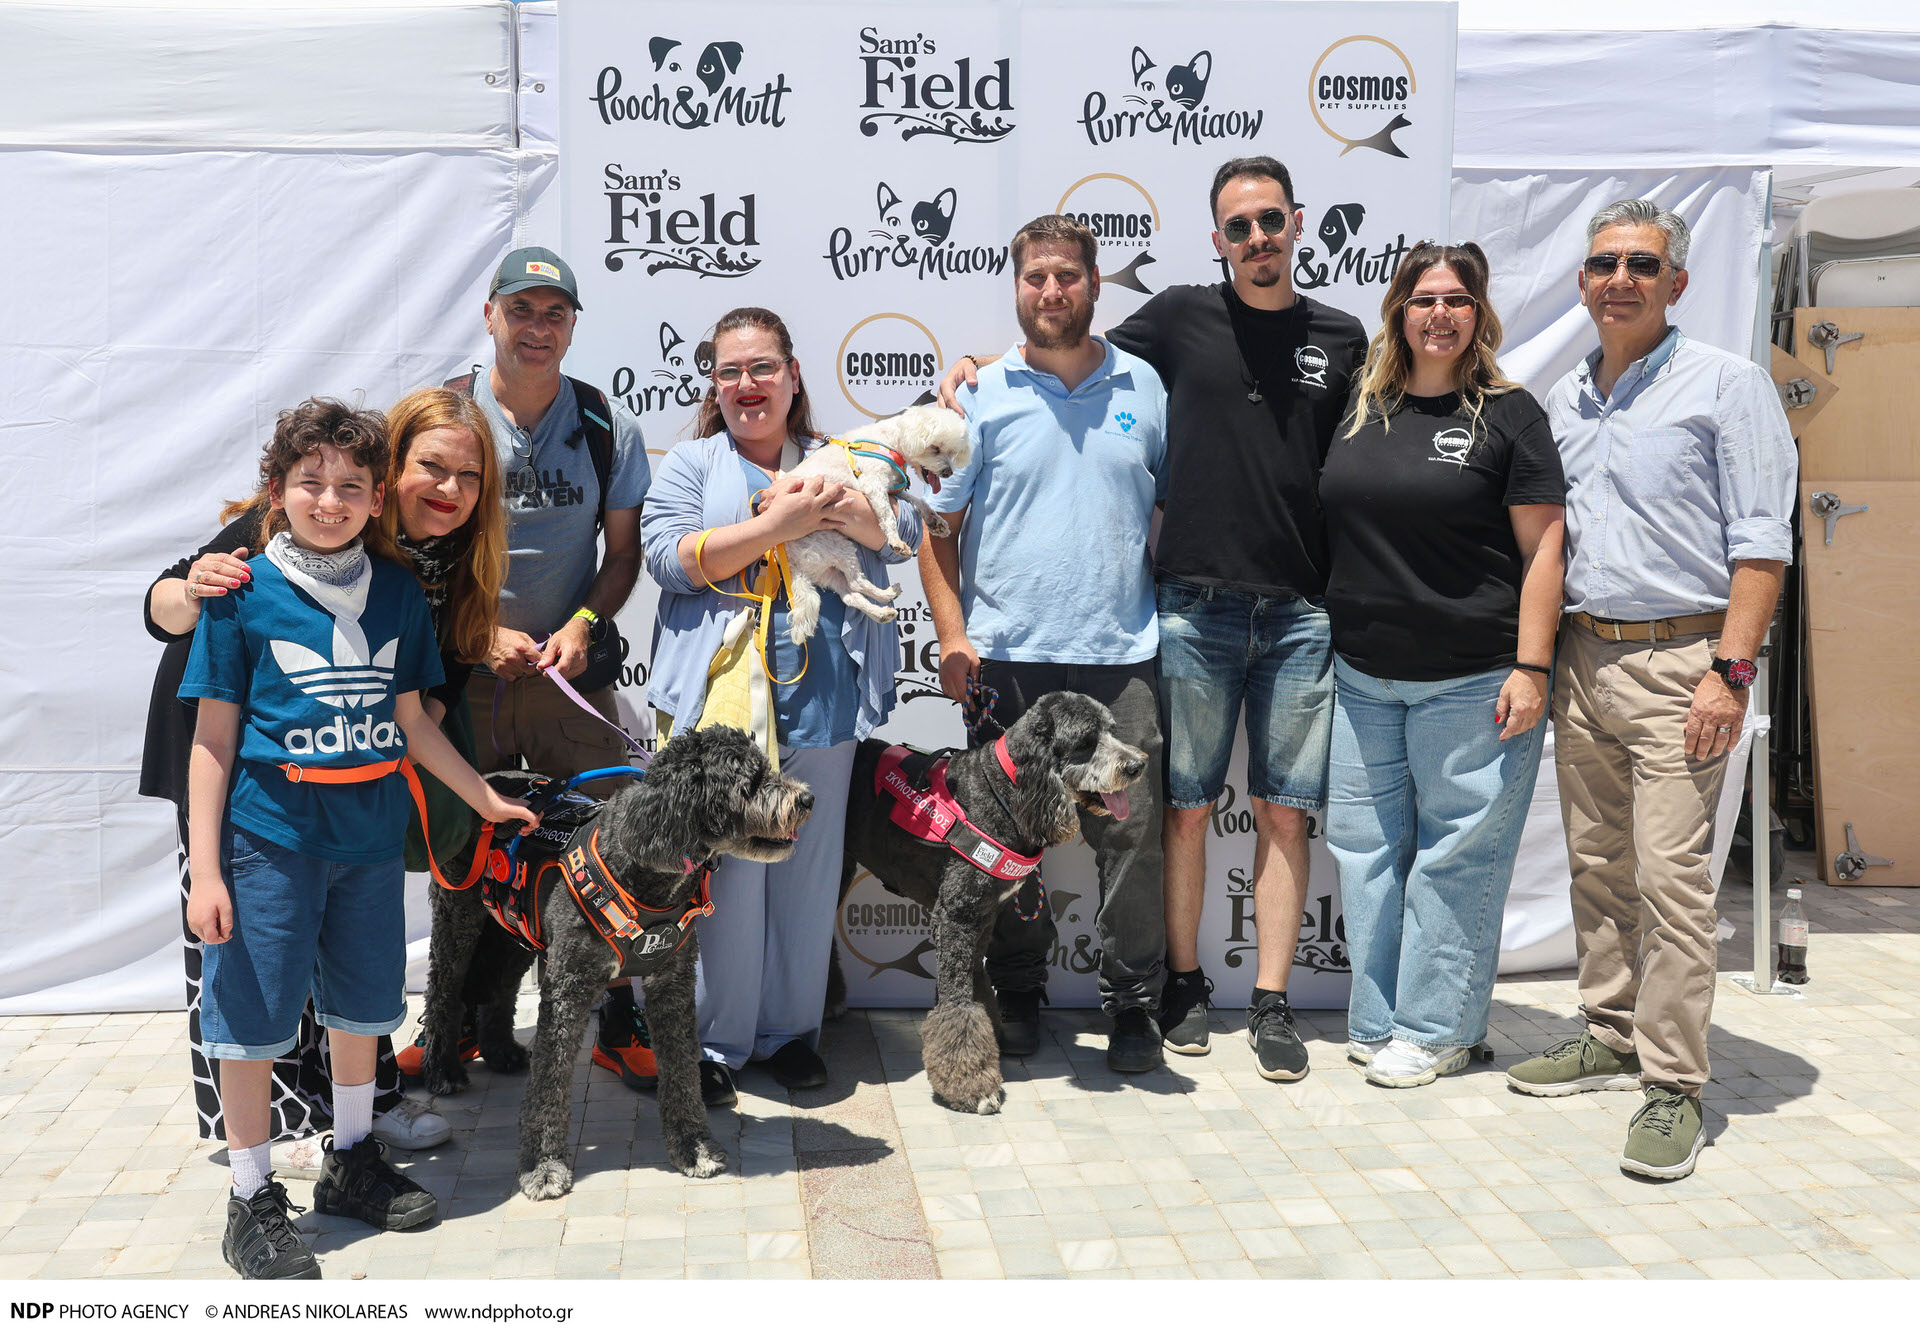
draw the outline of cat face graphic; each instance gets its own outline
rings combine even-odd
[[[875,230],[874,235],[897,241],[916,237],[931,246],[943,244],[949,236],[958,195],[952,187],[940,191],[933,199],[919,202],[909,207],[885,181],[879,183],[876,193],[877,214],[882,227]]]
[[[1211,53],[1205,50],[1200,51],[1187,64],[1168,67],[1162,80],[1152,76],[1157,66],[1142,48],[1135,46],[1131,56],[1134,85],[1139,95],[1129,95],[1127,100],[1157,106],[1162,104],[1162,99],[1153,97],[1153,93],[1164,87],[1165,97],[1186,109],[1196,108],[1204,97],[1211,70]]]

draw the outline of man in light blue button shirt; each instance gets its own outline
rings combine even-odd
[[[1082,814],[1081,829],[1096,857],[1101,899],[1096,919],[1103,1005],[1115,1021],[1107,1059],[1114,1071],[1140,1074],[1162,1063],[1160,1031],[1155,1021],[1166,945],[1161,850],[1162,753],[1154,664],[1160,638],[1147,538],[1155,507],[1166,493],[1166,391],[1149,364],[1089,334],[1099,284],[1096,241],[1084,224],[1052,214],[1027,224],[1012,240],[1017,316],[1025,340],[979,374],[978,385],[959,393],[974,450],[971,461],[934,495],[931,507],[951,516],[952,536],[927,538],[921,549],[922,578],[940,645],[942,688],[960,701],[974,680],[997,695],[992,716],[1004,728],[1050,690],[1078,690],[1111,708],[1118,738],[1147,751],[1147,772],[1123,820]],[[1056,940],[1053,915],[1022,892],[1001,907],[986,963],[1001,1007],[1001,1052],[1022,1056],[1036,1051],[1048,961]]]
[[[1569,852],[1584,1031],[1508,1072],[1514,1089],[1542,1096],[1608,1088],[1643,1091],[1620,1162],[1625,1170],[1664,1180],[1690,1174],[1702,1142],[1699,1094],[1709,1074],[1707,1040],[1715,982],[1715,888],[1710,866],[1714,813],[1748,703],[1748,688],[1791,552],[1790,519],[1798,463],[1790,429],[1768,374],[1750,360],[1688,339],[1665,318],[1687,287],[1688,228],[1679,216],[1644,199],[1611,204],[1591,218],[1579,289],[1600,334],[1601,348],[1554,386],[1546,403],[1568,483],[1566,598],[1554,698],[1556,764]]]

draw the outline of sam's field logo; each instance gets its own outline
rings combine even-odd
[[[713,40],[698,49],[674,37],[656,36],[648,41],[646,61],[651,67],[645,92],[629,91],[622,67],[610,63],[599,72],[591,100],[604,124],[635,122],[684,130],[696,130],[722,124],[776,128],[785,124],[783,101],[792,90],[783,71],[764,78],[754,75],[741,42]]]
[[[1215,67],[1212,52],[1203,49],[1184,61],[1164,55],[1159,60],[1136,45],[1130,56],[1132,80],[1129,90],[1119,96],[1120,109],[1111,110],[1107,93],[1098,89],[1086,94],[1079,123],[1092,146],[1163,135],[1171,142],[1199,144],[1225,139],[1251,139],[1259,133],[1265,112],[1257,107],[1224,107],[1206,100]]]
[[[658,360],[643,379],[631,365],[620,365],[613,373],[611,384],[614,397],[636,416],[658,415],[664,412],[684,412],[702,402],[714,363],[713,344],[707,340],[691,346],[671,324],[663,320],[658,327]]]
[[[1156,261],[1151,249],[1162,230],[1161,217],[1154,199],[1138,181],[1117,173],[1103,172],[1085,176],[1067,188],[1054,210],[1086,225],[1099,243],[1102,283],[1151,295],[1145,269]]]
[[[838,226],[830,234],[824,258],[834,276],[842,281],[883,272],[908,272],[920,280],[941,280],[977,274],[996,276],[1005,272],[1009,252],[1005,244],[966,244],[951,238],[960,202],[956,189],[944,187],[925,200],[903,197],[890,182],[879,181],[875,191],[870,223],[862,218],[863,239],[857,239],[853,226]]]
[[[1314,120],[1324,132],[1342,144],[1341,157],[1358,148],[1368,148],[1393,157],[1408,157],[1392,136],[1413,124],[1406,114],[1417,90],[1412,63],[1396,45],[1379,36],[1357,35],[1340,39],[1324,51],[1309,75],[1307,97]]]
[[[1391,241],[1384,242],[1376,249],[1370,249],[1357,238],[1365,223],[1367,209],[1358,202],[1331,205],[1323,216],[1317,232],[1321,247],[1302,244],[1295,248],[1293,282],[1297,290],[1314,290],[1340,283],[1362,286],[1387,286],[1409,246],[1404,233],[1397,233]]]
[[[617,162],[604,167],[605,192],[610,210],[604,262],[609,270],[619,272],[630,262],[642,263],[648,276],[670,271],[688,272],[700,277],[737,278],[759,267],[755,195],[724,197],[714,192],[697,193],[673,172],[630,173]]]
[[[903,142],[928,134],[959,143],[993,143],[1008,136],[1016,126],[1007,116],[1012,112],[1010,58],[977,64],[971,54],[950,62],[938,53],[936,41],[923,33],[889,36],[870,25],[859,32],[859,61],[862,69],[861,134],[869,138],[896,127]]]
[[[861,320],[846,334],[836,354],[836,371],[842,391],[850,404],[872,420],[910,406],[931,402],[944,365],[941,349],[925,324],[903,313],[879,313]]]

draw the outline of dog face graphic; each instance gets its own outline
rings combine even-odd
[[[876,194],[877,213],[883,229],[876,230],[874,234],[898,241],[917,238],[932,246],[942,245],[949,236],[958,193],[952,188],[943,189],[932,199],[916,203],[906,210],[905,226],[902,219],[903,201],[885,181],[879,183]]]
[[[1211,70],[1211,54],[1205,50],[1198,52],[1188,64],[1172,66],[1166,70],[1164,80],[1157,80],[1149,76],[1156,67],[1155,62],[1137,45],[1132,52],[1131,62],[1135,87],[1141,95],[1129,95],[1128,99],[1158,107],[1163,101],[1150,95],[1163,85],[1166,98],[1189,110],[1197,107],[1204,97]]]
[[[1349,238],[1357,233],[1364,219],[1365,213],[1364,205],[1357,203],[1333,205],[1327,211],[1319,227],[1318,234],[1329,255],[1338,254]]]
[[[709,95],[716,94],[731,75],[737,71],[743,52],[741,44],[734,42],[711,42],[703,49],[693,72]],[[649,43],[649,51],[656,72],[682,73],[682,61],[673,57],[674,51],[682,45],[678,40],[664,37],[653,37]],[[681,91],[690,95],[691,87],[683,87]]]

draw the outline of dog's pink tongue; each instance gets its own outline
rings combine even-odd
[[[1130,809],[1129,797],[1125,791],[1101,792],[1101,798],[1110,814],[1117,820],[1123,820],[1128,816]]]
[[[941,482],[939,477],[930,472],[923,472],[923,476],[931,492],[938,493],[941,488]]]

